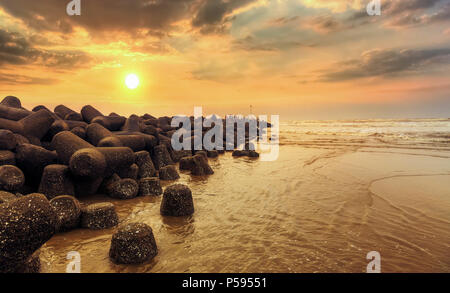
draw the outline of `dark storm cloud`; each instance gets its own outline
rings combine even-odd
[[[400,74],[417,73],[424,73],[425,70],[433,66],[446,65],[450,63],[450,48],[443,48],[439,49],[417,50],[374,50],[363,53],[359,60],[351,60],[337,64],[336,67],[343,68],[338,70],[333,71],[322,76],[321,80],[331,82],[356,79],[360,78],[382,76],[391,76]]]
[[[54,67],[70,69],[70,67],[78,67],[83,66],[88,63],[91,59],[86,53],[80,51],[58,50],[47,50],[35,48],[32,43],[19,33],[6,31],[7,30],[0,29],[0,66],[7,64],[14,65],[37,64],[41,64],[48,67]]]
[[[192,21],[192,25],[195,27],[200,28],[201,32],[205,33],[220,32],[225,32],[224,24],[232,19],[225,17],[230,13],[239,8],[244,7],[251,3],[259,1],[257,0],[227,0],[229,1],[221,0],[204,0],[195,15]]]
[[[167,29],[175,22],[180,20],[191,14],[191,10],[198,0],[104,0],[82,1],[82,15],[69,17],[66,13],[66,5],[71,1],[67,0],[41,0],[37,1],[23,0],[0,0],[0,5],[10,14],[21,19],[28,25],[37,30],[42,30],[68,32],[72,31],[74,26],[78,25],[83,27],[90,31],[104,31],[113,30],[130,31],[141,28],[146,28],[154,30]]]

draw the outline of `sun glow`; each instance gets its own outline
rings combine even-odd
[[[132,90],[137,88],[138,87],[140,82],[138,76],[134,74],[130,74],[126,76],[125,83],[128,88]]]

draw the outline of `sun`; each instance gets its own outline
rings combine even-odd
[[[128,88],[132,90],[137,88],[138,87],[140,82],[138,76],[135,74],[130,74],[126,76],[125,83]]]

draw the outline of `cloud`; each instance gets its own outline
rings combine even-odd
[[[34,84],[43,85],[49,85],[54,84],[58,82],[58,80],[49,78],[35,77],[22,75],[10,74],[0,73],[0,84],[9,85],[36,85]]]
[[[289,40],[274,40],[258,39],[250,35],[245,38],[234,40],[233,43],[233,48],[235,49],[247,51],[264,51],[268,52],[279,51],[287,50],[295,48],[308,47],[315,47],[315,45],[301,42],[302,41],[297,41],[293,39]]]
[[[335,66],[343,69],[335,70],[321,76],[321,81],[332,82],[350,80],[369,77],[390,76],[401,74],[420,73],[429,67],[442,65],[450,63],[450,48],[442,48],[438,49],[414,50],[385,50],[377,49],[364,52],[359,60],[352,60],[339,63]]]
[[[39,64],[48,67],[55,67],[69,69],[72,67],[80,67],[84,66],[91,61],[91,57],[87,54],[81,51],[61,50],[48,50],[35,48],[31,42],[22,35],[16,32],[10,32],[6,30],[0,29],[0,65],[8,64],[11,65],[16,65]]]
[[[208,33],[222,33],[226,31],[226,24],[234,18],[229,15],[234,11],[255,2],[258,2],[258,0],[227,0],[229,1],[221,0],[205,0],[200,7],[196,13],[192,21],[192,26],[196,28],[200,28],[200,32],[207,34]]]
[[[450,20],[450,3],[445,3],[442,5],[437,5],[445,1],[437,0],[430,0],[422,1],[414,0],[408,0],[410,1],[388,2],[388,6],[386,9],[386,13],[392,17],[387,22],[388,26],[397,27],[408,27],[420,25],[427,25]],[[435,12],[427,12],[430,8],[434,8]]]
[[[201,0],[117,0],[113,1],[107,0],[82,1],[82,15],[70,17],[66,13],[66,6],[70,1],[54,0],[41,0],[37,1],[21,0],[3,0],[0,4],[7,12],[15,17],[19,18],[29,26],[38,31],[56,31],[65,33],[69,33],[73,31],[74,27],[80,26],[92,33],[107,31],[126,31],[130,32],[140,29],[163,30],[168,31],[178,21],[190,17],[191,11]]]

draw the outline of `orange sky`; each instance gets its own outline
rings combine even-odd
[[[192,114],[193,106],[203,106],[205,114],[248,113],[251,104],[255,114],[279,114],[282,119],[315,119],[410,117],[450,117],[450,1],[382,0],[382,16],[368,16],[364,6],[370,1],[256,0],[182,0],[82,1],[82,16],[67,16],[64,6],[70,1],[52,0],[0,0],[0,95],[15,95],[29,108],[42,104],[52,108],[61,103],[78,110],[85,104],[92,104],[107,114],[113,111],[124,115],[149,113],[155,115]],[[142,82],[136,90],[128,90],[123,82],[128,73],[136,73]]]

